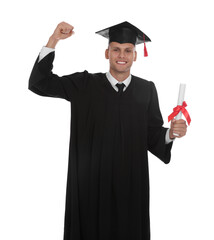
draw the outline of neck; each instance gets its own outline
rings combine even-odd
[[[110,68],[110,72],[113,77],[118,81],[121,82],[125,80],[129,77],[130,73],[130,71],[119,73],[121,72],[116,72],[111,69]]]

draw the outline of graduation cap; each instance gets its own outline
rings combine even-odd
[[[109,44],[110,42],[127,43],[131,43],[134,45],[141,44],[139,43],[144,43],[144,56],[148,56],[148,55],[145,42],[151,42],[150,38],[144,33],[139,29],[133,25],[126,21],[121,23],[107,28],[96,32],[98,34],[104,37],[109,39]]]

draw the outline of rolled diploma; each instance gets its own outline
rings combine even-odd
[[[185,92],[186,84],[180,84],[178,99],[177,105],[182,105],[184,100]],[[175,118],[177,120],[181,119],[182,117],[182,113],[181,110]],[[173,135],[178,136],[180,135],[173,133]]]

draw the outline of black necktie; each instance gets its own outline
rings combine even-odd
[[[116,85],[119,91],[118,92],[121,96],[121,92],[122,93],[125,86],[125,84],[123,83],[121,84],[117,83]]]

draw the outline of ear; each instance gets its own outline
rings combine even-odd
[[[105,50],[105,58],[108,59],[109,59],[109,48]]]
[[[134,56],[134,61],[136,61],[137,57],[137,51],[135,49]]]

